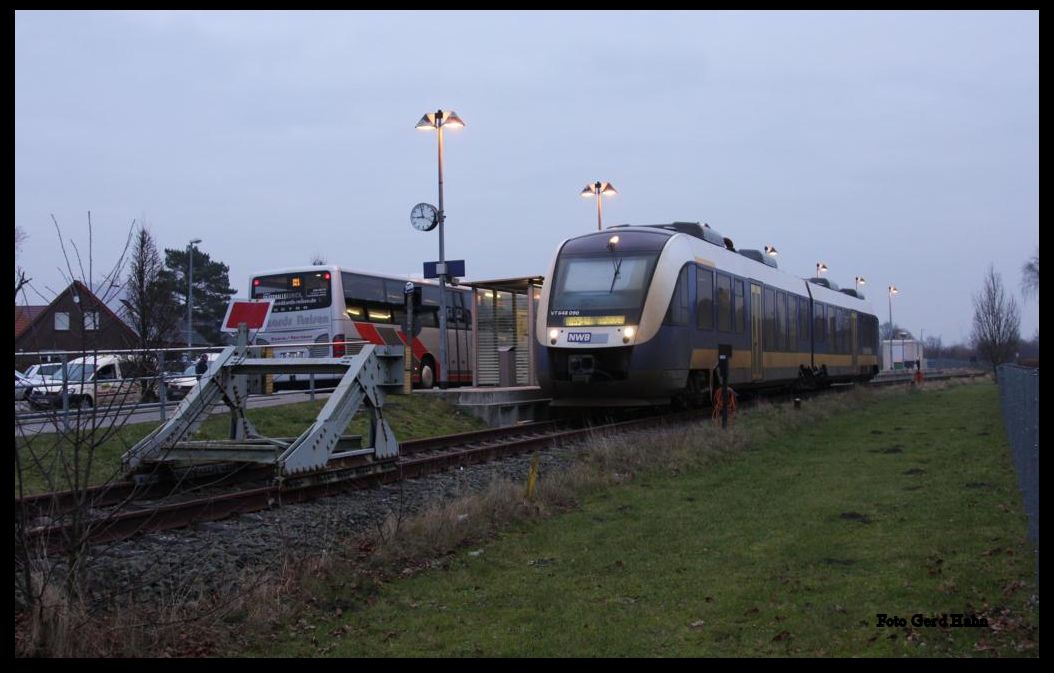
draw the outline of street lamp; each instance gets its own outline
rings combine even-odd
[[[816,265],[816,273],[817,277],[820,277],[822,273],[828,272],[828,268],[825,263],[819,261]]]
[[[893,354],[892,341],[894,336],[893,331],[893,326],[891,306],[891,297],[899,292],[895,286],[891,285],[888,288],[890,336],[889,334],[889,349],[890,355],[889,362],[891,372],[894,368],[893,363]]]
[[[591,184],[587,184],[581,192],[581,196],[584,198],[596,197],[597,203],[597,213],[598,231],[602,230],[602,196],[614,196],[618,193],[614,187],[610,183],[598,181]]]
[[[764,249],[766,254],[772,257],[776,257],[778,255],[778,251],[774,246],[766,245]]]
[[[201,242],[201,239],[193,239],[189,241],[188,248],[189,269],[188,276],[187,326],[188,357],[190,355],[189,351],[192,347],[192,303],[193,271],[193,246]]]
[[[855,288],[858,292],[859,286],[866,284],[866,280],[861,276],[857,276],[854,278]]]
[[[441,109],[433,113],[427,113],[419,121],[415,128],[423,131],[436,130],[438,138],[438,211],[437,215],[439,235],[439,262],[437,266],[437,273],[440,284],[440,307],[439,318],[440,340],[439,386],[442,390],[448,387],[447,356],[447,310],[445,289],[447,276],[445,262],[444,229],[445,214],[444,209],[443,174],[443,128],[449,126],[453,128],[464,128],[464,123],[453,110],[445,114]]]

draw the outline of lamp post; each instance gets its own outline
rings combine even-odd
[[[605,196],[614,196],[618,193],[614,187],[610,183],[598,181],[591,184],[587,184],[581,192],[581,197],[586,198],[595,197],[597,204],[597,215],[598,231],[602,230],[602,198]]]
[[[816,265],[816,273],[817,277],[821,277],[821,274],[827,272],[828,268],[825,263],[819,261]]]
[[[855,288],[858,292],[859,286],[866,284],[866,280],[860,276],[856,276],[854,279]]]
[[[193,277],[193,254],[194,246],[203,241],[200,239],[191,239],[188,245],[188,258],[189,262],[188,283],[187,320],[187,331],[188,355],[190,355],[189,351],[192,347],[192,299]]]
[[[447,276],[445,263],[444,226],[445,217],[443,183],[443,128],[447,126],[454,128],[464,128],[464,123],[453,110],[445,114],[441,109],[433,113],[426,113],[414,128],[425,131],[436,130],[438,138],[438,211],[437,215],[439,235],[439,260],[437,271],[440,284],[440,307],[439,316],[440,344],[439,385],[442,390],[448,387],[447,356],[447,310],[445,289]]]
[[[778,255],[778,251],[774,246],[766,245],[764,248],[765,254],[772,257],[776,257]]]
[[[891,285],[888,287],[889,317],[890,330],[889,341],[889,349],[890,355],[889,362],[891,372],[894,368],[893,363],[893,354],[892,341],[894,336],[893,331],[893,326],[891,304],[892,296],[899,292],[895,286]]]

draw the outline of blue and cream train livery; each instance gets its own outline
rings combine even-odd
[[[556,406],[635,406],[704,400],[719,383],[719,355],[728,356],[730,385],[739,390],[769,387],[815,388],[833,382],[868,380],[878,372],[878,319],[869,304],[855,290],[840,290],[825,279],[800,279],[778,270],[774,262],[756,250],[735,251],[732,241],[700,223],[676,222],[662,225],[620,226],[567,240],[559,247],[541,294],[536,326],[539,382]]]

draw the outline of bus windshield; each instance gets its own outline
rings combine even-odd
[[[252,279],[252,298],[262,298],[271,299],[274,303],[272,311],[275,313],[323,308],[330,307],[332,300],[332,280],[331,273],[327,271],[308,271],[296,273],[261,276]]]

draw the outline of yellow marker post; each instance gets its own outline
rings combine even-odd
[[[530,467],[527,480],[526,493],[527,499],[533,499],[535,489],[538,477],[539,458],[538,454],[535,454]]]

